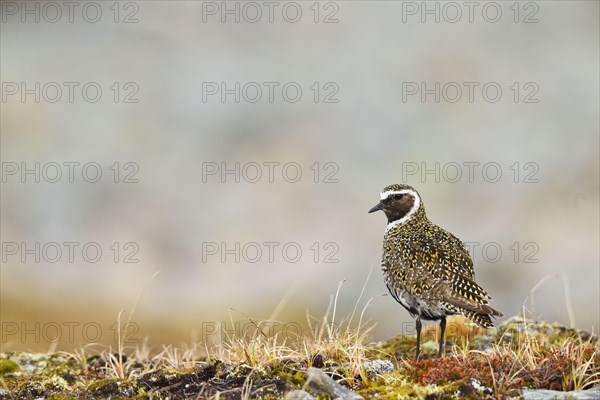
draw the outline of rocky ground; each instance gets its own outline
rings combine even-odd
[[[414,361],[415,337],[400,336],[383,343],[364,345],[356,357],[347,357],[339,351],[316,353],[306,357],[285,357],[253,362],[251,357],[245,362],[234,363],[214,358],[202,358],[184,367],[173,362],[145,361],[137,354],[131,354],[127,357],[108,353],[93,355],[61,353],[52,354],[0,353],[0,399],[195,399],[349,399],[487,399],[510,398],[539,399],[600,399],[600,348],[596,336],[559,325],[513,317],[490,331],[449,332],[446,356],[440,359],[433,357],[436,352],[435,331],[422,345],[423,359]]]

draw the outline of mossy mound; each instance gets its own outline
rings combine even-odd
[[[201,393],[207,397],[215,396],[219,392],[220,398],[236,400],[243,398],[243,391],[251,389],[253,398],[272,399],[282,398],[287,391],[301,386],[305,381],[302,363],[277,362],[261,367],[251,367],[245,364],[233,365],[216,360],[209,362],[198,362],[194,368],[177,368],[165,367],[146,372],[132,371],[131,378],[121,379],[107,376],[111,372],[105,360],[98,356],[87,357],[84,368],[77,360],[45,354],[13,353],[1,353],[0,358],[0,365],[3,369],[1,382],[7,390],[0,391],[0,399],[33,399],[44,398],[57,400],[83,398],[89,399],[124,398],[142,399],[167,397],[174,400],[195,398]]]
[[[305,358],[287,357],[250,365],[246,363],[235,364],[224,360],[204,359],[175,368],[171,361],[153,359],[136,361],[110,354],[88,356],[62,353],[56,354],[0,353],[0,399],[32,399],[43,398],[56,400],[77,399],[135,399],[168,398],[174,400],[194,398],[252,399],[280,399],[291,391],[307,387],[307,368],[319,368],[336,381],[365,398],[392,399],[491,399],[501,397],[518,397],[524,388],[559,390],[585,390],[600,382],[600,349],[597,338],[587,333],[559,325],[514,317],[485,332],[466,328],[457,329],[447,336],[446,358],[436,359],[437,345],[434,331],[424,336],[421,360],[413,360],[416,340],[411,336],[399,336],[382,343],[367,345],[359,358],[347,357],[352,351],[320,353]],[[315,393],[315,397],[326,399],[328,395]],[[122,363],[122,369],[115,368],[115,361]]]

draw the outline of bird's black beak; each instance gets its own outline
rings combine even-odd
[[[369,213],[371,213],[382,210],[382,205],[383,204],[379,203],[378,204],[371,208],[368,212]]]

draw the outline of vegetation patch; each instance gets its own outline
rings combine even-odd
[[[256,333],[248,338],[231,338],[207,354],[203,345],[177,349],[166,347],[157,354],[144,347],[87,354],[83,348],[73,353],[34,354],[28,353],[0,353],[0,399],[127,399],[167,398],[172,399],[278,399],[295,390],[311,391],[311,381],[306,377],[310,367],[320,369],[331,379],[364,398],[393,399],[493,399],[519,396],[524,388],[566,391],[590,389],[600,384],[600,349],[596,336],[559,325],[527,320],[521,316],[516,316],[487,331],[480,330],[461,318],[455,319],[446,339],[446,357],[435,358],[438,331],[434,329],[425,330],[422,358],[414,361],[415,337],[399,336],[382,343],[369,343],[368,338],[369,329],[360,321],[354,329],[350,318],[338,324],[323,323],[308,336],[296,342],[302,346],[287,346],[283,338],[262,335],[260,323],[256,323]],[[335,398],[328,393],[314,392],[313,397],[318,399]]]
[[[414,360],[416,341],[413,335],[401,335],[380,343],[372,343],[368,337],[373,326],[363,322],[363,315],[371,300],[358,312],[340,320],[335,319],[335,301],[322,319],[308,318],[309,329],[293,338],[277,333],[265,333],[273,321],[248,321],[255,329],[245,330],[243,337],[230,336],[216,344],[199,343],[181,348],[166,346],[158,353],[142,345],[129,349],[120,344],[117,349],[90,353],[84,347],[72,353],[0,353],[0,400],[45,398],[53,400],[88,399],[232,399],[278,399],[290,396],[295,399],[371,398],[378,399],[494,399],[521,396],[525,391],[542,389],[563,391],[596,390],[590,397],[600,397],[600,349],[596,335],[559,325],[515,316],[492,329],[482,330],[460,316],[448,320],[445,357],[436,358],[439,330],[430,326],[423,331],[421,359]]]

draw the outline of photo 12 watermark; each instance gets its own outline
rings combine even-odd
[[[422,183],[433,182],[438,183],[442,182],[451,183],[497,183],[503,181],[510,182],[516,184],[536,184],[540,182],[540,167],[538,163],[531,161],[519,162],[517,161],[511,164],[507,164],[493,161],[469,161],[457,162],[453,161],[445,162],[409,162],[402,162],[400,167],[402,183],[407,183],[410,181],[418,180]]]
[[[140,248],[139,244],[133,241],[102,243],[93,241],[85,242],[75,241],[49,242],[1,241],[1,253],[2,263],[10,265],[17,264],[46,263],[50,264],[63,263],[73,264],[77,263],[88,264],[95,264],[101,262],[108,262],[118,264],[134,264],[140,262],[138,255]]]
[[[1,5],[2,23],[45,23],[49,24],[66,23],[84,23],[96,24],[106,21],[115,23],[132,24],[139,24],[140,7],[138,2],[124,1],[22,1],[3,1]]]
[[[254,241],[246,242],[227,242],[207,241],[201,243],[202,263],[245,263],[254,264],[259,263],[278,264],[282,263],[293,264],[303,261],[318,263],[333,264],[339,263],[341,261],[337,258],[340,248],[339,244],[333,241],[302,243],[292,241],[288,242],[274,241],[270,241],[258,242]]]
[[[27,103],[87,103],[92,104],[102,102],[106,102],[132,104],[136,104],[140,102],[138,97],[140,89],[139,84],[131,81],[125,82],[113,82],[106,84],[90,81],[84,82],[72,81],[54,82],[56,81],[47,82],[3,81],[1,85],[1,95],[2,103],[16,102]]]
[[[266,321],[232,321],[228,322],[218,321],[206,321],[202,322],[199,332],[199,338],[201,342],[210,345],[218,345],[233,340],[243,340],[249,343],[267,340],[275,340],[290,344],[304,345],[307,338],[314,337],[312,338],[320,337],[320,340],[335,342],[337,339],[332,335],[322,335],[321,332],[339,332],[343,329],[339,324],[332,322],[314,321],[308,326],[303,323],[268,320]]]
[[[206,81],[202,82],[201,89],[202,103],[252,103],[286,103],[291,104],[303,102],[307,102],[329,104],[335,104],[340,102],[339,96],[340,86],[338,83],[332,81],[322,82],[313,82],[306,84],[292,81],[282,82],[274,81],[252,82],[241,82],[237,81],[227,82]]]
[[[511,101],[515,103],[536,104],[540,102],[539,96],[540,88],[539,84],[533,81],[521,82],[512,82],[508,84],[504,84],[492,81],[482,82],[473,81],[451,82],[445,82],[403,81],[401,87],[401,97],[403,103],[415,102],[426,103],[462,103],[466,102],[471,103],[482,102],[491,104],[501,102],[502,100]]]
[[[331,184],[340,182],[338,175],[341,167],[335,162],[315,162],[309,165],[291,161],[289,162],[272,161],[258,162],[226,162],[206,161],[202,163],[202,183],[297,183],[303,180],[317,184],[322,183]]]
[[[541,247],[534,241],[515,242],[505,243],[501,243],[493,241],[487,242],[481,242],[475,241],[469,242],[465,241],[463,244],[475,264],[480,262],[493,263],[536,264],[541,261],[537,258]]]
[[[5,345],[9,343],[32,344],[46,344],[59,343],[76,345],[112,342],[120,342],[126,345],[135,345],[141,343],[138,335],[140,330],[139,325],[131,321],[120,324],[116,322],[109,325],[94,321],[51,321],[47,322],[33,321],[1,321],[1,344]]]
[[[238,24],[281,23],[296,24],[306,22],[316,24],[336,24],[340,22],[340,3],[331,1],[218,1],[201,1],[202,23],[234,23]]]
[[[0,163],[1,171],[2,183],[14,183],[16,182],[24,184],[31,183],[79,183],[83,182],[88,183],[108,182],[117,183],[139,183],[138,175],[140,168],[138,163],[129,161],[123,162],[114,162],[110,164],[103,164],[93,161],[84,162],[76,161],[62,161],[58,162],[54,161],[44,162],[21,162],[7,161]]]
[[[420,1],[401,1],[401,17],[402,23],[438,24],[443,23],[449,24],[466,23],[483,23],[496,24],[502,21],[510,21],[516,24],[539,24],[540,3],[528,1]]]

